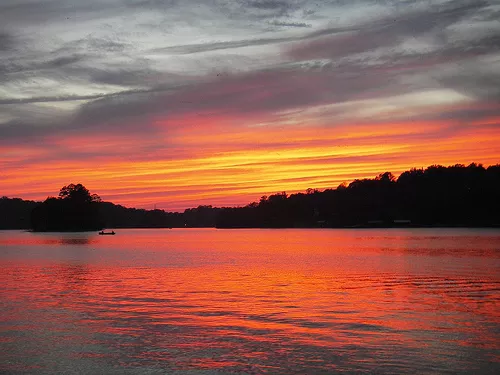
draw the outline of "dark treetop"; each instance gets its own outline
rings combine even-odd
[[[98,195],[92,194],[81,184],[71,184],[60,189],[58,198],[51,197],[47,198],[43,203],[34,208],[31,214],[31,221],[32,229],[36,231],[92,231],[102,229],[103,224],[99,214],[99,209],[98,205],[101,200]]]

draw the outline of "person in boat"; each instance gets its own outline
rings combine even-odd
[[[98,233],[101,235],[114,235],[115,233],[114,231],[108,232],[104,232],[106,231],[102,230]]]

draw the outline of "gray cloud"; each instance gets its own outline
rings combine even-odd
[[[85,57],[84,55],[76,54],[75,55],[65,56],[58,57],[41,64],[41,65],[38,67],[42,69],[45,68],[51,69],[52,68],[61,68],[65,66],[69,65],[82,61]]]
[[[11,122],[2,138],[30,137],[57,132],[82,132],[93,131],[97,128],[105,134],[112,133],[118,129],[142,133],[155,130],[154,126],[150,125],[152,119],[159,116],[167,120],[175,116],[211,115],[241,117],[256,116],[310,106],[325,105],[334,102],[338,103],[369,98],[375,94],[380,95],[382,86],[389,96],[402,91],[396,84],[390,84],[391,73],[372,75],[367,71],[333,70],[329,72],[319,71],[314,72],[298,67],[291,67],[243,74],[220,76],[208,81],[175,87],[158,86],[143,90],[133,90],[107,95],[80,97],[71,96],[59,98],[42,97],[15,101],[10,104],[35,103],[52,101],[91,100],[81,106],[70,121],[63,119],[61,123],[48,127],[37,127],[30,123]],[[0,104],[9,104],[5,101]]]
[[[397,14],[378,20],[359,25],[353,29],[345,29],[343,34],[338,35],[341,30],[329,29],[311,34],[303,43],[293,46],[289,53],[294,59],[303,59],[326,58],[334,59],[363,52],[375,50],[379,48],[394,46],[408,38],[413,38],[428,35],[435,38],[441,35],[444,29],[484,8],[489,2],[479,0],[477,1],[464,1],[434,8],[429,8],[413,11],[406,14]],[[321,37],[314,40],[309,40],[315,37]]]
[[[30,0],[2,0],[0,7],[3,26],[14,26],[24,24],[36,24],[41,25],[52,22],[59,22],[68,19],[76,19],[81,22],[83,19],[104,17],[108,17],[114,5],[115,7],[115,13],[121,9],[116,6],[118,2],[105,2],[93,0],[82,2],[75,0],[46,0],[42,1]]]
[[[466,105],[463,107],[444,110],[430,115],[422,116],[422,120],[457,120],[458,125],[456,126],[462,128],[470,124],[470,122],[483,118],[500,117],[500,104],[496,103],[489,103],[485,105],[475,106]]]
[[[0,77],[5,84],[5,93],[0,92],[0,106],[13,106],[54,104],[54,120],[38,119],[15,110],[15,118],[1,124],[0,142],[16,142],[68,132],[72,134],[99,131],[109,136],[118,131],[145,133],[158,131],[150,122],[159,117],[167,119],[196,115],[225,115],[244,118],[259,115],[272,116],[276,113],[316,106],[378,98],[443,87],[462,92],[479,100],[499,97],[499,71],[494,62],[482,62],[477,59],[499,52],[499,28],[493,28],[471,40],[454,39],[452,26],[487,20],[488,1],[456,1],[427,6],[425,2],[419,2],[416,9],[403,5],[396,11],[386,11],[390,16],[349,24],[331,24],[308,30],[306,2],[262,1],[240,1],[235,5],[231,2],[216,1],[204,3],[204,9],[181,14],[194,21],[199,12],[215,17],[219,8],[226,4],[229,10],[213,21],[232,27],[231,19],[241,19],[243,10],[251,10],[244,28],[260,20],[266,20],[253,29],[260,32],[271,24],[279,29],[295,29],[290,33],[278,31],[254,34],[253,38],[241,39],[224,31],[227,39],[223,42],[216,27],[208,31],[204,42],[191,30],[194,43],[176,43],[176,38],[163,31],[162,37],[145,35],[137,22],[131,21],[130,30],[123,34],[108,31],[117,20],[116,14],[133,18],[136,10],[178,9],[183,6],[180,2],[163,2],[150,0],[101,3],[96,10],[103,12],[96,19],[109,17],[113,3],[118,9],[108,23],[99,24],[100,33],[91,29],[70,40],[64,39],[50,49],[29,51],[9,32],[0,35],[0,49],[22,47],[21,59],[0,57]],[[88,5],[79,5],[70,1],[52,0],[47,3],[22,1],[8,1],[0,4],[0,12],[22,22],[48,22],[74,11],[76,24],[83,19],[82,27],[88,27],[87,22],[97,12]],[[229,59],[227,50],[258,46],[280,47],[283,53],[265,69],[260,66],[217,76],[186,68],[199,66],[211,60],[206,53]],[[58,116],[57,103],[74,102],[80,106],[70,115]],[[62,90],[51,93],[44,91],[33,78],[59,83]],[[185,72],[173,69],[171,64],[180,64],[175,55],[186,55]],[[404,43],[416,41],[430,46],[428,50],[406,48]],[[291,13],[303,10],[304,19],[290,18]],[[409,83],[408,76],[427,78],[417,83]],[[72,94],[62,89],[70,84],[76,87]],[[366,1],[351,3],[363,10]],[[180,29],[194,27],[192,22],[186,22]],[[45,15],[18,15],[26,11]],[[342,2],[335,2],[336,9],[342,9]]]
[[[154,52],[160,52],[184,54],[189,54],[198,53],[221,50],[232,49],[247,47],[260,46],[290,42],[305,41],[309,41],[314,38],[326,35],[338,34],[360,30],[356,27],[338,27],[334,28],[329,28],[313,32],[303,35],[284,37],[262,38],[235,40],[220,42],[213,42],[194,44],[171,46],[158,49],[155,49]],[[290,23],[275,21],[270,23],[278,26],[301,27],[309,28],[309,26],[304,23]]]
[[[156,85],[161,76],[161,80],[173,80],[179,77],[178,75],[161,72],[150,68],[144,67],[143,69],[133,68],[117,68],[116,70],[98,69],[89,72],[89,80],[96,83],[101,83],[114,85],[137,86],[145,86]]]
[[[234,41],[220,42],[204,43],[184,45],[166,47],[153,50],[156,52],[161,52],[183,54],[190,54],[221,50],[264,45],[273,44],[286,41],[295,40],[292,38],[265,38],[261,39],[251,39]]]
[[[78,95],[56,96],[46,96],[23,98],[16,98],[0,99],[0,105],[24,104],[39,103],[50,103],[59,102],[78,101],[98,99],[103,98],[106,94],[98,94],[94,95]]]
[[[290,27],[305,28],[309,28],[313,25],[302,22],[291,22],[277,21],[273,21],[269,23],[275,26]]]
[[[277,9],[281,11],[288,9],[290,2],[288,2],[280,0],[251,0],[246,2],[246,4],[250,7],[261,9]]]
[[[0,51],[6,51],[12,48],[14,44],[14,41],[12,37],[7,33],[1,32],[0,30]]]

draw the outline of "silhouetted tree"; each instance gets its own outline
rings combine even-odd
[[[310,227],[319,226],[342,227],[377,226],[411,225],[422,226],[500,226],[500,165],[491,166],[486,169],[480,164],[473,163],[467,166],[458,164],[448,167],[433,164],[426,169],[412,169],[401,174],[397,180],[390,172],[381,173],[373,179],[357,179],[348,184],[343,183],[335,189],[327,189],[322,192],[307,189],[306,194],[300,193],[288,196],[284,193],[268,196],[263,196],[258,204],[234,209],[225,209],[220,212],[217,223],[218,227],[243,227],[247,226],[264,227]]]
[[[102,229],[103,225],[99,213],[99,205],[100,200],[99,196],[92,194],[81,184],[71,184],[61,188],[58,198],[50,197],[32,211],[31,218],[32,229],[36,231],[90,231]]]
[[[3,196],[5,197],[0,198],[0,229],[30,229],[30,217],[33,209],[40,204],[39,202],[24,200],[17,198],[10,198]]]
[[[75,184],[71,184],[61,188],[59,194],[59,199],[67,199],[71,200],[75,202],[87,203],[94,202],[100,202],[101,198],[96,194],[90,194],[89,190],[87,189],[81,184],[73,185]]]

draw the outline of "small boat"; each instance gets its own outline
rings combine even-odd
[[[101,231],[97,234],[102,235],[115,235],[115,232],[114,231],[108,232]]]

